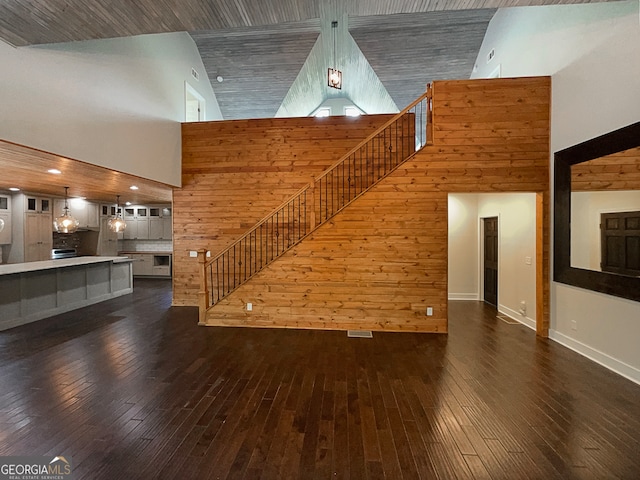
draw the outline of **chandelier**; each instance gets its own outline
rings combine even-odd
[[[342,72],[335,67],[333,68],[328,68],[328,86],[332,88],[338,89],[342,89]],[[338,25],[338,21],[332,21],[331,28],[332,26],[333,44],[333,57],[332,61],[334,66],[336,65],[336,30]]]
[[[54,219],[54,227],[57,233],[61,233],[68,234],[76,232],[79,225],[78,220],[72,216],[69,212],[68,201],[68,191],[69,187],[65,187],[65,200],[64,207],[62,215]]]
[[[119,207],[119,196],[118,194],[116,204],[115,214],[108,222],[108,226],[111,231],[118,233],[124,231],[126,227],[126,223],[122,217],[122,213]]]

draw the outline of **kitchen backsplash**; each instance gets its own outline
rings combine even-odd
[[[81,242],[79,232],[71,234],[64,234],[53,232],[53,248],[74,248],[78,249]]]
[[[118,251],[131,252],[172,252],[172,240],[118,240]]]

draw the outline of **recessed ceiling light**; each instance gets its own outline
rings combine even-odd
[[[48,173],[55,174],[61,174],[62,172],[60,170],[56,169],[50,169],[49,168]]]
[[[129,189],[134,190],[138,190],[138,187],[135,185],[133,185],[129,187],[131,188]]]
[[[10,187],[9,190],[15,192],[20,191],[20,189],[16,187]]]

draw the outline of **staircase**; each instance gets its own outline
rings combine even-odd
[[[200,266],[199,324],[206,325],[206,313],[252,277],[292,248],[405,162],[432,140],[432,92],[431,85],[427,85],[426,92],[354,148],[288,200],[259,222],[231,245],[211,259],[207,259],[205,250],[198,250],[198,259]]]

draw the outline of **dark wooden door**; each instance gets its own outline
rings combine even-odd
[[[498,217],[492,217],[483,219],[484,231],[484,298],[485,302],[497,307],[498,289]]]
[[[640,212],[622,212],[601,214],[601,267],[602,271],[634,276],[640,276]]]

